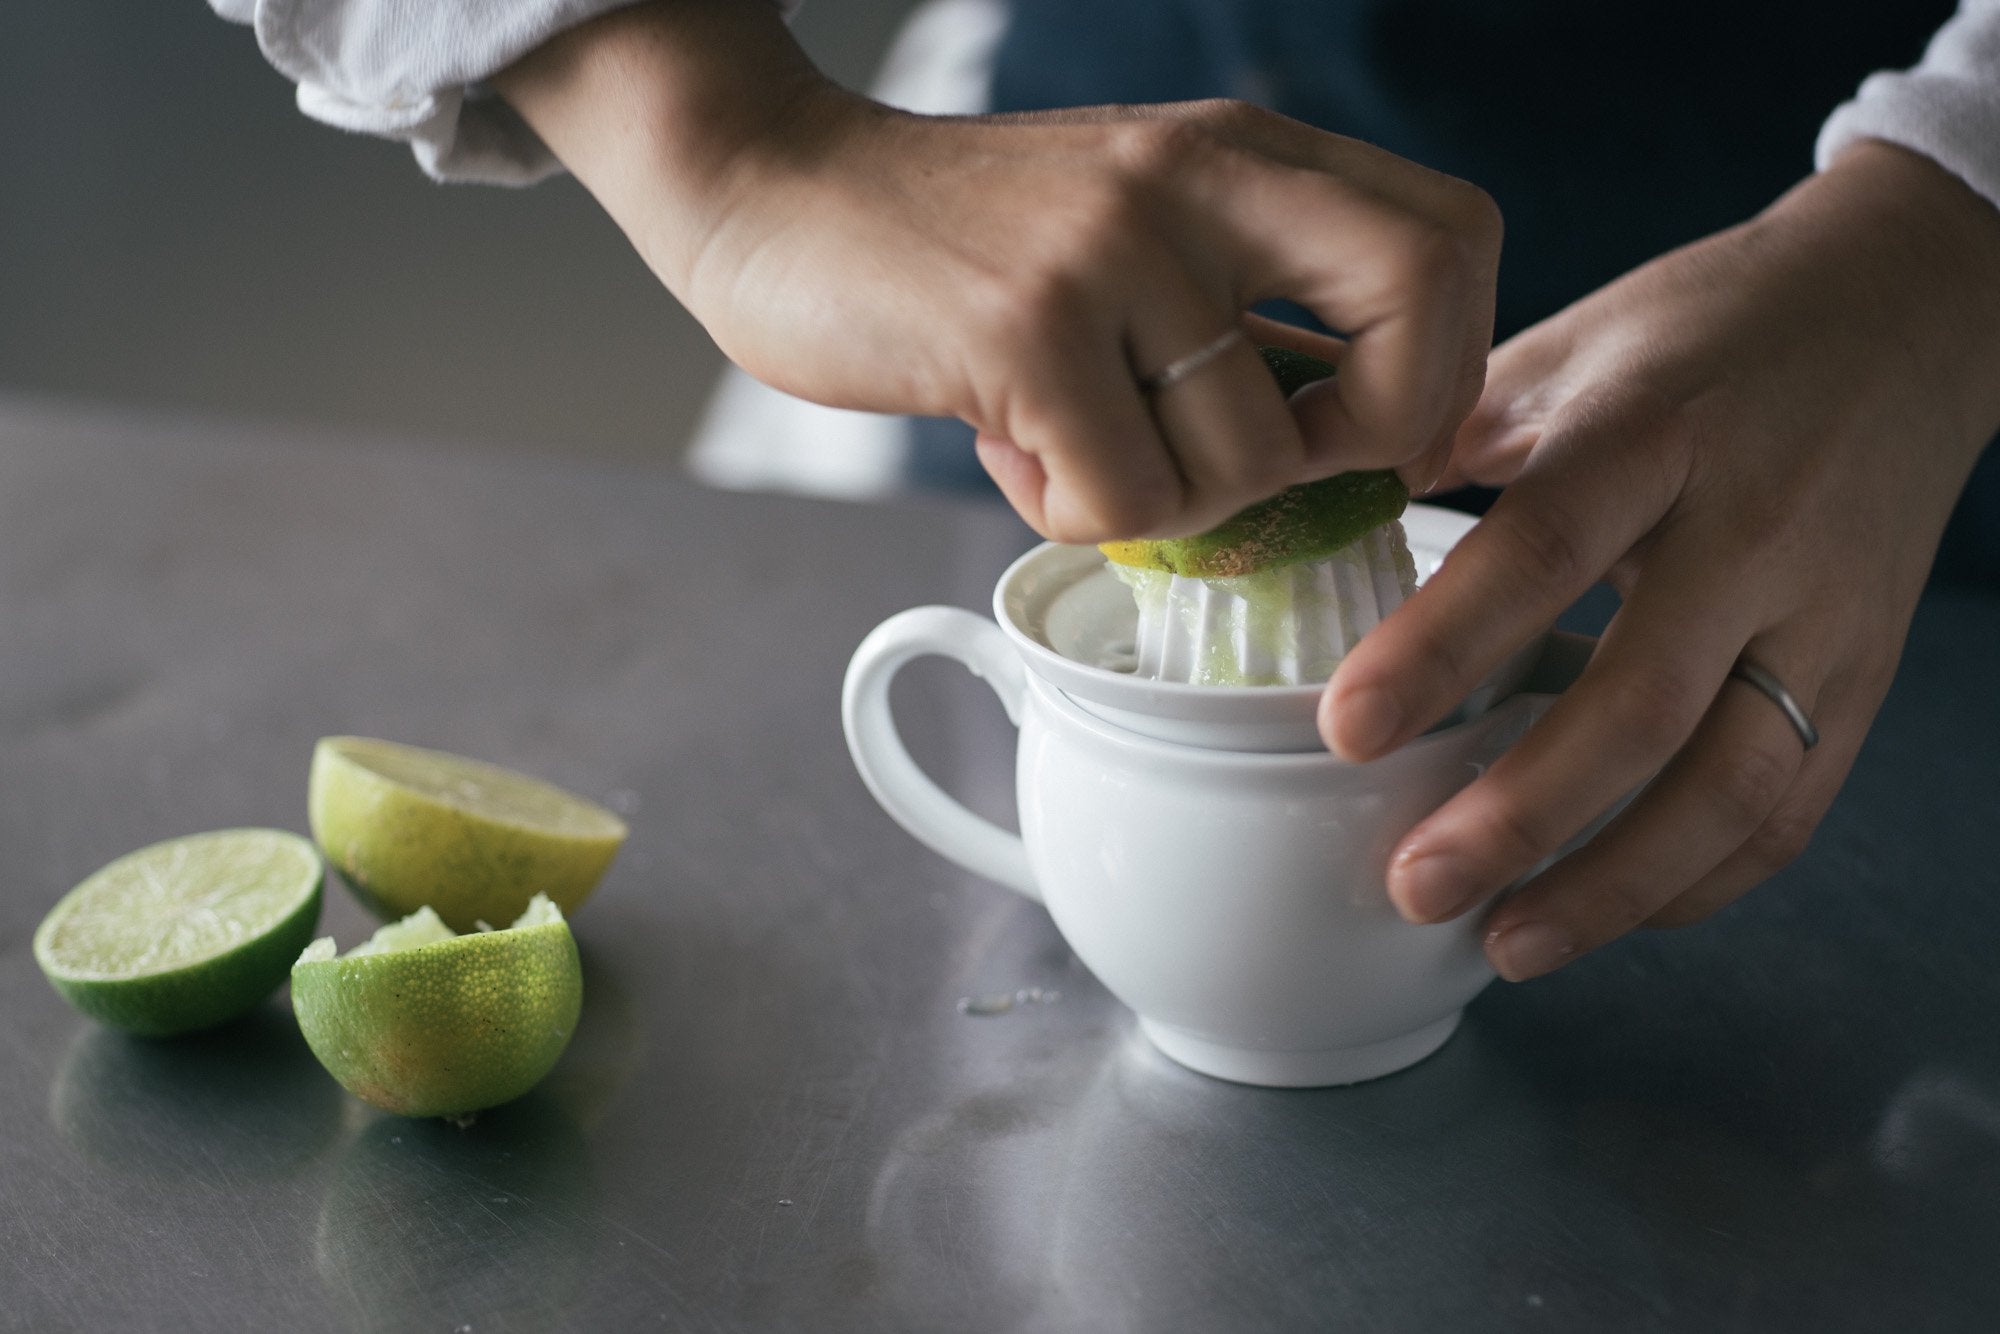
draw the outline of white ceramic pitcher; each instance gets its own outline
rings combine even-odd
[[[1365,766],[1339,760],[1319,744],[1313,719],[1320,687],[1216,687],[1146,681],[1095,664],[1116,658],[1134,619],[1131,596],[1091,549],[1043,545],[1010,566],[996,588],[993,620],[951,607],[917,607],[886,620],[855,651],[845,683],[842,718],[856,767],[884,809],[917,838],[952,860],[1044,904],[1070,946],[1165,1054],[1213,1077],[1288,1087],[1345,1083],[1380,1076],[1424,1058],[1451,1036],[1464,1005],[1493,977],[1480,949],[1478,911],[1446,924],[1414,925],[1399,918],[1385,894],[1385,861],[1400,837],[1494,760],[1539,717],[1587,659],[1591,641],[1554,634],[1500,673],[1519,689],[1497,684],[1467,703],[1466,715]],[[910,758],[890,715],[888,685],[905,662],[932,653],[956,659],[991,685],[1019,730],[1016,782],[1021,834],[997,828],[945,794]],[[1420,572],[1428,572],[1470,521],[1414,506],[1406,520]]]

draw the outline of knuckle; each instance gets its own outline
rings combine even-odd
[[[1819,814],[1796,809],[1781,809],[1771,813],[1745,843],[1742,854],[1761,878],[1774,873],[1792,862],[1806,850],[1819,824]]]
[[[1128,180],[1153,181],[1172,177],[1203,158],[1217,143],[1206,117],[1197,121],[1180,115],[1123,122],[1110,128],[1109,157],[1121,167]]]
[[[1509,800],[1499,800],[1490,805],[1481,818],[1482,839],[1496,854],[1494,864],[1510,868],[1517,873],[1526,869],[1544,856],[1556,842],[1533,813]]]
[[[1216,452],[1205,460],[1203,481],[1218,492],[1218,503],[1228,505],[1230,513],[1270,496],[1292,481],[1302,461],[1302,448],[1260,435]]]
[[[1241,98],[1213,97],[1198,100],[1185,104],[1185,111],[1192,120],[1221,132],[1241,132],[1253,130],[1281,118],[1274,112]]]
[[[1082,544],[1124,538],[1153,531],[1179,514],[1186,505],[1179,486],[1169,478],[1136,476],[1116,487],[1093,486],[1072,488],[1064,503],[1050,507],[1048,536],[1054,541]]]
[[[1771,815],[1793,778],[1794,765],[1775,748],[1764,744],[1737,748],[1716,765],[1710,780],[1711,796],[1725,818],[1740,827],[1756,829]]]
[[[1613,879],[1600,885],[1594,908],[1596,934],[1602,940],[1608,941],[1631,930],[1655,915],[1658,906],[1643,884]]]
[[[1398,282],[1416,290],[1460,292],[1474,290],[1480,278],[1496,265],[1499,248],[1497,216],[1490,226],[1469,208],[1455,206],[1429,216],[1411,217],[1406,227],[1400,253],[1393,265]]]
[[[1183,463],[1190,479],[1190,510],[1204,516],[1213,510],[1218,516],[1217,523],[1254,502],[1257,481],[1254,471],[1238,451],[1232,450],[1225,453],[1205,457],[1197,463]]]
[[[1484,668],[1472,655],[1470,646],[1463,636],[1452,633],[1448,627],[1422,621],[1407,630],[1411,637],[1406,661],[1421,664],[1422,681],[1435,686],[1438,698],[1454,704],[1484,675]],[[1406,690],[1415,682],[1406,682],[1400,688]]]
[[[1609,716],[1617,718],[1633,752],[1655,762],[1684,743],[1701,711],[1701,703],[1684,678],[1674,672],[1655,669],[1625,671],[1606,684],[1606,703]]]
[[[1588,583],[1594,572],[1590,570],[1584,549],[1575,535],[1578,530],[1561,510],[1543,504],[1540,516],[1527,516],[1515,511],[1495,510],[1485,520],[1494,541],[1502,544],[1502,561],[1517,571],[1523,580],[1532,586],[1576,588]]]
[[[1492,259],[1497,262],[1504,228],[1503,217],[1495,200],[1484,189],[1463,180],[1448,178],[1447,187],[1442,194],[1442,209],[1446,223],[1453,235],[1458,236],[1469,258],[1482,262]]]
[[[1167,114],[1119,122],[1107,127],[1108,158],[1130,182],[1170,181],[1242,155],[1259,156],[1251,146],[1267,129],[1271,122],[1285,119],[1273,112],[1241,99],[1215,98],[1178,104]]]

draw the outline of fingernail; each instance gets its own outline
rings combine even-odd
[[[1426,470],[1427,478],[1421,486],[1414,486],[1410,488],[1413,496],[1426,496],[1435,491],[1445,475],[1450,463],[1450,454],[1447,450],[1434,467]]]
[[[1466,863],[1448,853],[1401,855],[1391,868],[1390,876],[1397,890],[1394,900],[1407,920],[1419,923],[1430,923],[1449,919],[1470,904],[1479,895],[1479,883]]]
[[[1345,758],[1360,760],[1372,759],[1387,750],[1400,733],[1404,715],[1399,701],[1387,690],[1377,687],[1367,687],[1343,695],[1337,704],[1335,733],[1343,743],[1338,747]]]
[[[1486,940],[1487,953],[1497,972],[1509,982],[1518,982],[1556,970],[1576,956],[1576,946],[1566,932],[1551,923],[1531,921],[1491,933]]]

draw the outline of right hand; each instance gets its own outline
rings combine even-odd
[[[550,43],[592,42],[591,52],[530,56],[500,86],[627,231],[652,268],[738,364],[774,387],[829,406],[961,418],[979,431],[981,459],[1013,506],[1043,536],[1071,543],[1200,532],[1287,485],[1357,467],[1396,467],[1420,487],[1442,470],[1454,429],[1478,399],[1490,337],[1500,224],[1480,190],[1364,145],[1235,101],[1111,108],[1021,117],[933,118],[892,111],[833,86],[804,63],[768,4],[683,0],[681,5],[616,13]],[[1232,327],[1340,357],[1341,374],[1284,404],[1247,340],[1185,380],[1151,395],[1138,382]],[[1345,335],[1345,346],[1244,315],[1266,298],[1290,298]]]

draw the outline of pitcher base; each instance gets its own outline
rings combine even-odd
[[[1139,1019],[1139,1027],[1152,1044],[1171,1059],[1202,1074],[1229,1081],[1258,1086],[1299,1088],[1349,1084],[1381,1077],[1413,1065],[1437,1051],[1454,1033],[1463,1012],[1455,1011],[1443,1019],[1412,1032],[1373,1043],[1351,1047],[1313,1051],[1277,1051],[1223,1045],[1154,1021]]]

